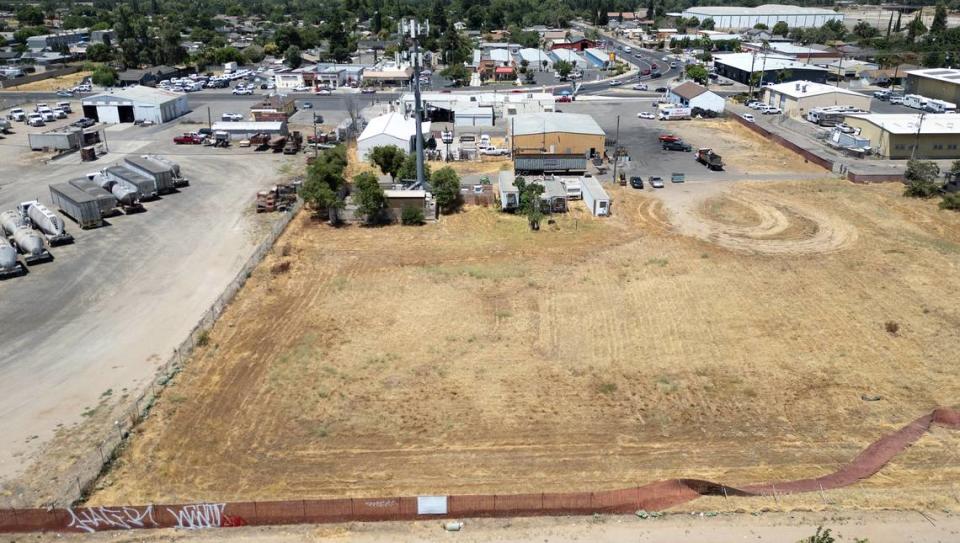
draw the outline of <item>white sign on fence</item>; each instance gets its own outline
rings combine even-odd
[[[418,514],[421,515],[443,515],[447,514],[447,496],[420,496],[417,498]]]

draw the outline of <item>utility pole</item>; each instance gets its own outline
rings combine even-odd
[[[750,73],[748,76],[748,84],[749,88],[748,93],[750,99],[754,98],[753,97],[753,77],[755,65],[756,55],[756,50],[752,50],[752,56]]]
[[[429,20],[420,25],[415,18],[401,20],[400,35],[408,34],[413,44],[413,52],[412,57],[414,70],[412,87],[414,91],[415,113],[417,182],[422,188],[425,184],[423,139],[422,128],[422,110],[420,86],[420,57],[418,36],[425,33],[429,33]]]
[[[922,123],[925,117],[926,112],[921,112],[919,116],[917,130],[915,136],[915,142],[911,154],[911,160],[916,159],[917,150],[919,146]]]
[[[616,139],[614,147],[613,158],[614,162],[613,171],[613,182],[618,184],[617,172],[618,168],[619,156],[619,148],[620,150],[619,137],[620,117],[618,114],[617,119],[617,126],[615,139]]]

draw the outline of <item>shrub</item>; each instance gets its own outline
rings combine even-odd
[[[885,329],[888,333],[892,335],[896,335],[899,331],[899,324],[895,321],[887,321],[885,324]]]
[[[403,209],[401,216],[401,221],[403,225],[422,225],[424,222],[424,213],[421,208],[413,207],[408,207]]]
[[[951,193],[944,195],[939,205],[940,208],[949,210],[960,211],[960,193]]]

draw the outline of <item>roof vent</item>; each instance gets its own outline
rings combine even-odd
[[[805,83],[802,87],[802,92],[805,93],[807,92],[807,86]]]
[[[795,89],[796,91],[800,91],[801,87],[800,83],[796,83],[795,85]]]

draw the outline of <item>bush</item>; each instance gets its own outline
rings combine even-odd
[[[421,208],[413,207],[408,207],[403,209],[401,216],[401,221],[403,225],[415,226],[424,224],[424,213]]]
[[[951,193],[944,195],[939,205],[940,208],[949,210],[960,211],[960,193]]]
[[[939,188],[935,182],[924,180],[909,181],[904,191],[904,196],[916,198],[931,198],[935,196],[939,193]]]

